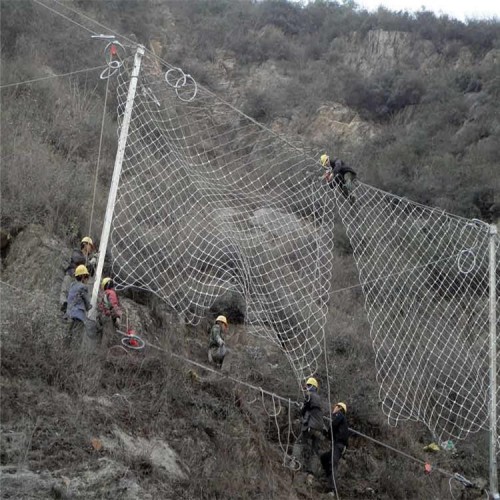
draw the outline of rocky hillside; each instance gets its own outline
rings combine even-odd
[[[150,346],[136,353],[120,347],[120,335],[107,335],[98,351],[63,349],[62,337],[67,324],[59,317],[57,299],[62,273],[60,265],[70,249],[39,226],[28,226],[13,239],[3,265],[1,288],[2,301],[1,480],[3,498],[120,498],[135,499],[186,498],[257,498],[298,499],[319,498],[327,493],[321,478],[308,485],[305,474],[284,467],[285,450],[292,445],[299,428],[298,411],[248,386],[259,387],[295,401],[301,399],[288,363],[277,348],[253,335],[245,327],[232,323],[227,342],[232,351],[221,374],[201,369],[206,363],[206,324],[191,328],[153,299],[121,297],[131,322]],[[374,362],[366,325],[355,318],[353,309],[360,307],[359,291],[354,290],[336,297],[330,320],[340,334],[328,337],[328,348],[333,365],[329,367],[332,396],[349,401],[351,427],[419,458],[453,471],[457,470],[480,482],[486,471],[483,437],[461,444],[453,455],[442,452],[431,457],[421,450],[432,438],[422,426],[405,424],[398,428],[389,427],[380,414],[372,368]],[[421,466],[363,438],[354,435],[339,477],[340,498],[446,498],[449,478],[436,474],[427,478]],[[347,257],[339,257],[335,264],[345,269],[335,280],[338,285],[355,279]],[[480,491],[473,490],[463,498],[480,498]],[[318,374],[321,384],[326,384],[325,370]],[[454,484],[455,493],[462,488]]]
[[[97,352],[63,350],[61,340],[67,325],[59,316],[57,300],[64,260],[81,236],[100,232],[116,146],[116,100],[110,96],[104,122],[100,168],[96,170],[105,88],[96,71],[2,88],[1,225],[11,236],[2,240],[1,291],[1,371],[0,486],[4,498],[242,499],[246,498],[313,499],[327,494],[320,478],[308,485],[305,475],[283,466],[285,451],[299,429],[297,407],[277,409],[275,401],[247,384],[296,400],[302,398],[284,355],[232,318],[228,341],[232,358],[221,375],[206,370],[206,324],[191,327],[151,296],[133,291],[121,297],[134,325],[150,346],[140,353],[123,350],[118,336],[108,336]],[[338,153],[356,168],[365,182],[470,217],[493,220],[499,216],[498,162],[500,138],[500,26],[493,22],[462,23],[423,12],[413,17],[383,10],[371,15],[348,3],[314,2],[305,7],[287,1],[213,0],[127,0],[99,2],[65,0],[52,6],[67,17],[61,17],[29,0],[1,3],[2,86],[102,65],[102,48],[90,39],[89,29],[100,32],[107,26],[137,39],[257,120],[316,151]],[[361,294],[349,244],[341,229],[337,228],[332,290],[347,289],[331,296],[326,346],[331,364],[317,374],[323,387],[330,383],[333,398],[348,401],[350,427],[414,456],[472,479],[481,487],[487,475],[486,436],[480,433],[459,444],[455,453],[428,454],[422,448],[434,438],[424,426],[410,422],[392,428],[380,411],[373,352]],[[467,490],[436,472],[425,476],[422,465],[355,435],[339,473],[339,498],[414,499],[481,498],[480,488]],[[99,26],[63,6],[67,5],[104,24]],[[92,190],[97,175],[96,198]]]

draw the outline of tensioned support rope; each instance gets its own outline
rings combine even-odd
[[[99,171],[101,154],[102,150],[102,145],[104,132],[104,128],[106,113],[107,100],[108,96],[109,84],[109,78],[106,78],[105,98],[104,99],[99,141],[98,152],[94,177],[93,193],[89,224],[88,234],[90,235],[91,233],[95,204],[97,188],[97,184]]]
[[[289,405],[293,405],[297,407],[301,407],[301,403],[266,390],[259,386],[254,385],[218,371],[201,363],[195,361],[157,346],[146,341],[145,344],[149,347],[165,353],[172,357],[198,367],[204,370],[215,374],[222,379],[226,379],[247,387],[251,389],[267,395],[274,399],[281,400]],[[425,466],[428,462],[422,460],[363,433],[359,431],[349,427],[349,431],[356,435],[364,438],[389,450],[399,454],[421,465]],[[469,487],[473,487],[475,484],[468,480],[463,476],[459,474],[450,472],[439,467],[435,467],[431,465],[431,469],[458,481]],[[330,417],[322,417],[326,420],[330,421]]]
[[[97,35],[98,33],[90,29],[67,16],[50,7],[42,2],[38,0],[33,0],[35,3],[45,8],[59,16],[65,19],[81,28],[94,35]],[[58,4],[61,5],[63,4]]]
[[[146,341],[145,344],[150,347],[157,350],[165,353],[175,358],[189,363],[202,369],[216,374],[222,378],[227,379],[261,393],[277,399],[294,405],[300,407],[301,404],[288,398],[281,397],[274,393],[266,390],[259,386],[256,386],[247,382],[238,379],[229,375],[220,373],[216,370],[209,367],[203,364],[182,356],[169,351]]]
[[[33,83],[50,79],[65,77],[81,73],[94,71],[101,70],[107,67],[107,65],[101,65],[95,67],[87,68],[66,73],[62,74],[54,75],[23,81],[8,84],[0,85],[0,89],[3,89],[16,86]]]
[[[293,406],[300,408],[302,404],[289,398],[286,398],[263,388],[249,383],[221,372],[203,364],[167,350],[149,342],[145,341],[145,345],[151,348],[164,353],[174,358],[215,374],[222,379],[230,380],[235,383],[245,386],[261,394],[265,394],[269,396],[274,400],[280,400],[287,404],[289,409]],[[419,464],[425,466],[426,462],[422,460],[363,433],[353,428],[349,428],[350,432],[398,454]],[[471,487],[475,485],[458,473],[452,473],[441,468],[432,466],[431,464],[432,469],[460,482],[466,486]],[[26,293],[25,291],[7,282],[0,280],[0,285],[4,285],[19,292]],[[38,296],[31,292],[26,292],[30,295]],[[324,417],[326,421],[330,421],[330,417]],[[47,295],[43,294],[43,298],[47,299]]]

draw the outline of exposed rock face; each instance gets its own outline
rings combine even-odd
[[[371,138],[376,134],[377,130],[375,126],[362,120],[357,113],[350,108],[339,103],[332,103],[321,106],[318,110],[315,117],[306,130],[313,143],[319,144],[323,144],[332,136],[336,138],[340,141],[356,143],[361,142],[367,138]]]
[[[2,280],[9,282],[19,288],[28,290],[39,289],[49,293],[58,294],[64,274],[64,267],[68,265],[71,250],[48,234],[46,230],[38,225],[30,225],[20,232],[18,236],[11,241],[11,247],[5,262],[5,269],[2,274]]]
[[[416,69],[424,69],[435,65],[438,61],[439,57],[432,42],[417,37],[409,33],[395,31],[373,30],[364,35],[356,31],[347,37],[341,37],[334,40],[332,45],[342,56],[346,64],[352,68],[368,76],[374,73],[393,69],[400,65]]]
[[[486,67],[493,66],[499,63],[500,61],[500,49],[491,49],[485,56],[481,62],[481,65],[483,65]]]
[[[149,460],[154,466],[163,468],[169,475],[178,479],[185,479],[186,475],[179,458],[175,451],[164,441],[160,439],[147,439],[139,437],[134,437],[126,433],[120,429],[115,428],[113,438],[106,437],[102,437],[101,440],[104,447],[115,452],[122,453],[126,456],[143,457]]]

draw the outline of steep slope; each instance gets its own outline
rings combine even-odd
[[[323,490],[320,484],[306,485],[303,476],[282,467],[284,440],[291,420],[297,433],[296,412],[290,417],[284,408],[278,418],[278,437],[273,401],[257,393],[168,355],[173,352],[205,364],[206,324],[199,328],[187,327],[150,297],[131,295],[145,307],[130,303],[145,338],[167,352],[150,349],[136,355],[106,346],[95,357],[61,351],[60,340],[64,327],[57,315],[57,289],[69,242],[88,230],[105,83],[90,74],[2,89],[2,228],[25,229],[2,264],[2,455],[2,491],[5,496],[31,498],[316,498]],[[374,17],[367,18],[338,6],[319,12],[321,1],[296,15],[296,7],[287,2],[147,2],[120,2],[77,2],[77,8],[128,35],[132,32],[169,61],[189,70],[196,78],[278,132],[302,139],[318,152],[338,152],[356,166],[363,180],[430,204],[489,220],[498,216],[498,133],[499,60],[494,26],[484,27],[485,45],[470,42],[483,26],[457,26],[450,43],[442,43],[408,21],[408,32]],[[483,433],[457,445],[457,454],[426,455],[421,449],[433,439],[423,426],[408,424],[393,429],[385,420],[379,408],[373,355],[360,289],[355,288],[331,294],[327,347],[332,398],[348,401],[351,426],[413,455],[474,479],[487,476],[486,439]],[[28,1],[2,2],[2,85],[101,65],[103,56],[86,31]],[[449,498],[448,477],[424,474],[422,467],[357,436],[340,468],[340,498]],[[239,326],[233,326],[229,342],[235,354],[230,375],[294,400],[301,399],[283,356]],[[92,234],[99,234],[116,144],[115,101],[109,98]],[[358,283],[347,241],[341,232],[337,235],[332,290],[344,289]],[[477,491],[467,491],[462,498],[479,498]],[[44,228],[26,228],[32,222],[42,223]],[[325,386],[326,369],[318,375]],[[283,7],[284,13],[276,16],[273,10]],[[421,47],[426,59],[414,51]]]
[[[57,317],[57,287],[63,273],[42,263],[59,261],[61,254],[70,251],[39,227],[33,226],[20,233],[13,241],[2,276],[2,389],[1,394],[2,490],[6,498],[178,498],[317,498],[327,492],[320,481],[307,486],[304,475],[282,467],[285,448],[292,445],[299,428],[297,410],[247,386],[259,387],[295,401],[300,399],[292,373],[281,352],[238,324],[232,324],[227,342],[232,351],[222,375],[202,369],[199,364],[206,364],[206,326],[189,327],[151,298],[147,307],[121,297],[138,331],[154,347],[135,353],[118,348],[119,336],[106,338],[98,352],[66,351],[60,342],[66,324]],[[332,398],[348,400],[351,427],[423,459],[422,448],[430,438],[422,427],[405,424],[399,428],[388,427],[377,408],[376,385],[372,372],[373,358],[365,324],[353,316],[361,298],[357,289],[333,296],[331,325],[327,341]],[[355,435],[339,473],[339,494],[341,498],[444,498],[448,487],[448,477],[435,474],[431,483],[419,465]],[[481,445],[460,444],[458,454],[432,457],[436,465],[474,477],[485,474]],[[335,264],[345,271],[335,276],[335,287],[341,288],[354,278],[349,257],[339,257]],[[326,370],[317,375],[326,388]],[[35,246],[39,252],[27,251]]]

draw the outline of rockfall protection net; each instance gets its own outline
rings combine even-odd
[[[360,183],[355,191],[356,202],[351,203],[336,191],[337,205],[353,250],[365,298],[365,306],[370,325],[383,410],[391,422],[412,419],[426,423],[437,439],[464,438],[468,433],[489,428],[489,226],[483,223],[452,216],[440,210],[428,208]],[[500,249],[497,242],[496,278],[497,282],[497,311],[500,303]]]
[[[145,55],[137,89],[111,235],[116,282],[122,286],[134,286],[155,293],[193,323],[200,321],[215,302],[236,296],[240,298],[247,323],[255,326],[251,330],[277,344],[286,355],[299,381],[316,372],[324,334],[331,274],[330,266],[333,243],[333,216],[335,204],[345,225],[359,271],[375,352],[382,408],[392,423],[411,418],[426,423],[438,439],[463,438],[472,432],[488,428],[489,376],[488,228],[484,224],[455,217],[358,183],[350,200],[317,179],[319,164],[300,147],[296,147],[214,96],[179,69],[161,66],[155,59]],[[118,115],[123,116],[129,82],[129,68],[125,65],[118,69]]]
[[[302,379],[315,373],[323,339],[329,291],[334,198],[323,189],[317,177],[320,166],[305,153],[256,123],[196,84],[192,78],[176,68],[161,68],[155,60],[146,55],[143,60],[136,94],[115,210],[111,240],[116,281],[119,286],[133,286],[155,293],[184,316],[187,322],[197,323],[216,301],[241,302],[246,321],[256,327],[251,330],[277,344],[286,355],[298,379]],[[125,63],[118,73],[118,115],[123,116],[129,83],[129,69]]]

